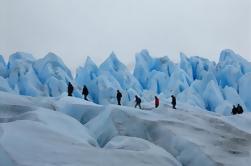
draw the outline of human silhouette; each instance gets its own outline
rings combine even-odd
[[[87,97],[89,93],[88,91],[88,87],[87,89],[86,85],[83,86],[82,95],[84,95],[84,99],[88,101]]]
[[[135,105],[135,109],[138,105],[141,110],[141,99],[136,95],[135,96],[135,100],[136,104]]]
[[[70,81],[68,84],[68,96],[72,96],[73,90],[74,89],[72,84],[71,83]]]
[[[170,96],[172,97],[172,103],[171,101],[173,109],[176,109],[176,99],[174,95]]]
[[[233,104],[232,113],[234,115],[238,114],[237,113],[237,107],[234,105]]]
[[[237,106],[237,112],[238,114],[242,114],[243,113],[243,109],[241,105],[239,103]]]
[[[156,95],[155,98],[155,108],[157,108],[158,107],[160,102],[158,97]]]
[[[117,91],[117,97],[116,95],[118,105],[122,105],[121,104],[122,93],[118,90]]]

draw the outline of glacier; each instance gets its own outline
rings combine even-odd
[[[228,166],[248,166],[251,162],[251,94],[249,88],[251,84],[251,63],[246,60],[231,50],[223,50],[220,54],[218,63],[196,56],[190,57],[180,52],[180,63],[173,63],[167,56],[155,58],[145,49],[135,55],[136,63],[133,71],[129,70],[127,66],[122,63],[114,52],[100,65],[96,65],[90,57],[81,65],[77,69],[75,77],[60,57],[53,53],[48,53],[45,57],[38,59],[34,58],[30,53],[18,52],[11,55],[7,61],[0,54],[0,166],[55,166],[59,165],[66,166],[77,166],[88,165],[92,166],[109,165],[166,166],[217,166],[221,165]],[[232,115],[232,106],[238,104],[243,106],[244,114]],[[141,96],[143,110],[134,108],[134,95]],[[81,94],[84,84],[89,88],[88,101],[84,100]],[[73,97],[67,96],[67,85],[69,81],[74,86]],[[123,94],[121,107],[117,105],[116,96],[117,89]],[[173,110],[171,106],[171,95],[175,95],[177,99],[177,109]],[[154,108],[154,96],[159,96],[160,104],[158,108]]]
[[[248,86],[250,83],[251,63],[246,60],[232,50],[227,49],[222,51],[220,54],[218,63],[197,56],[187,57],[184,53],[180,53],[180,63],[173,63],[167,56],[157,58],[153,58],[147,50],[143,50],[135,55],[136,63],[132,73],[118,58],[114,52],[99,66],[94,63],[90,57],[87,57],[85,63],[77,68],[76,76],[72,76],[70,69],[66,66],[61,58],[53,53],[48,53],[44,58],[36,59],[30,54],[22,52],[18,52],[10,56],[7,62],[0,55],[0,90],[3,91],[28,96],[46,96],[55,97],[66,96],[66,91],[68,82],[72,83],[74,87],[73,95],[78,98],[82,98],[81,92],[84,85],[88,86],[89,92],[88,99],[95,103],[104,105],[116,103],[116,91],[119,90],[123,93],[122,104],[128,106],[133,106],[135,94],[140,96],[145,103],[153,102],[154,96],[158,96],[163,100],[169,99],[171,95],[176,95],[178,103],[185,103],[211,111],[229,115],[230,111],[231,105],[241,104],[245,111],[251,111],[251,99]]]
[[[220,165],[229,166],[247,166],[251,161],[251,113],[249,112],[240,115],[230,116],[225,116],[221,114],[203,110],[199,108],[184,104],[173,111],[168,100],[162,102],[160,107],[156,109],[141,110],[126,106],[120,106],[112,104],[106,105],[101,105],[78,98],[65,96],[59,97],[35,97],[19,95],[7,92],[0,92],[0,165],[7,166],[42,166],[47,165],[54,166],[58,165],[67,166],[75,166],[88,165],[92,166],[107,165],[119,165],[124,166],[129,165],[146,166],[161,165],[176,166],[216,166]]]

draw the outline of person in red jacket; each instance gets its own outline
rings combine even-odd
[[[156,95],[155,98],[155,108],[157,108],[158,107],[160,102],[158,97]]]

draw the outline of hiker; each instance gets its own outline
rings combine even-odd
[[[88,101],[87,97],[89,93],[87,88],[86,85],[83,86],[82,95],[84,95],[84,99]]]
[[[237,110],[236,108],[238,114],[242,114],[243,113],[243,109],[241,105],[239,103],[237,106]]]
[[[122,93],[118,90],[117,91],[117,97],[116,95],[118,105],[122,105],[121,104]]]
[[[68,96],[72,96],[73,89],[74,89],[72,84],[69,82],[68,85]]]
[[[174,95],[170,96],[172,97],[172,102],[171,102],[174,110],[175,108],[176,110],[176,99]]]
[[[232,113],[234,115],[238,114],[237,113],[237,107],[234,105],[233,104]]]
[[[155,108],[157,108],[158,107],[160,102],[158,97],[156,95],[155,98]]]
[[[135,109],[138,105],[141,110],[141,99],[136,95],[135,96],[135,100],[136,104],[135,105]]]

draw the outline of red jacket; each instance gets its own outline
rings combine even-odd
[[[155,106],[159,106],[160,100],[159,102],[159,98],[156,98],[155,101]]]

